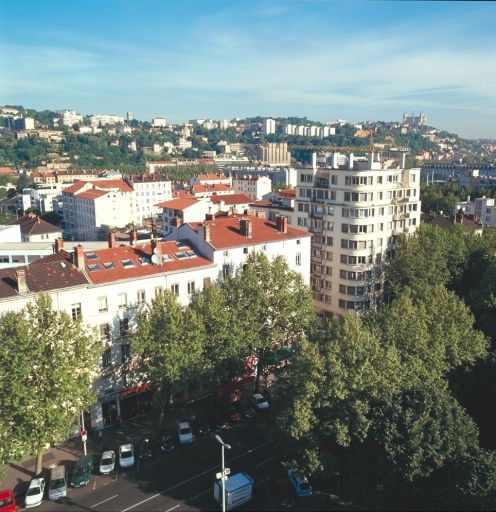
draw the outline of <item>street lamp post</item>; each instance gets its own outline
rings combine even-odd
[[[225,489],[225,481],[227,477],[227,474],[225,466],[224,448],[231,449],[230,445],[223,442],[223,441],[219,435],[215,435],[215,440],[221,444],[222,467],[221,479],[222,483],[222,512],[226,512]]]

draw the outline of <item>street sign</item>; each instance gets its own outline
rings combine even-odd
[[[83,430],[80,431],[81,438],[82,437],[88,436],[87,435],[87,431],[83,429]]]

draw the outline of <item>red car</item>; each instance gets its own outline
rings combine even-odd
[[[16,512],[16,506],[14,496],[12,491],[13,490],[10,489],[6,490],[0,491],[0,512]]]

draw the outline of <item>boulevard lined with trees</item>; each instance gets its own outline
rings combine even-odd
[[[258,383],[271,374],[277,378],[270,390],[274,420],[266,424],[267,434],[274,434],[287,465],[304,471],[324,488],[353,502],[358,507],[385,509],[441,509],[490,510],[496,506],[496,417],[493,406],[496,398],[494,337],[496,312],[496,237],[492,231],[479,236],[456,224],[448,232],[423,224],[414,236],[403,239],[388,272],[385,306],[360,316],[352,312],[340,322],[331,322],[324,328],[316,323],[311,291],[298,273],[290,272],[283,258],[268,260],[264,254],[250,254],[246,266],[192,296],[190,304],[182,307],[168,290],[138,312],[132,335],[133,371],[153,387],[164,415],[173,392],[191,390],[203,382],[220,384],[244,373],[248,356],[258,357]],[[9,313],[0,319],[1,448],[3,461],[15,460],[28,454],[39,454],[68,434],[79,411],[90,406],[94,398],[89,390],[94,366],[103,349],[98,340],[87,334],[79,320],[73,323],[67,315],[54,313],[47,298],[42,298],[19,313]],[[284,347],[290,347],[291,356],[286,365],[278,357]]]

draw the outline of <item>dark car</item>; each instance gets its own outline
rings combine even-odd
[[[138,448],[138,456],[140,460],[150,460],[152,457],[152,452],[151,445],[149,439],[144,439],[139,443]]]
[[[76,464],[71,480],[71,485],[74,487],[79,487],[87,485],[89,482],[91,473],[93,469],[93,460],[91,456],[87,455],[79,458]]]
[[[166,453],[171,453],[175,450],[175,446],[173,434],[167,432],[162,434],[160,442],[160,450]]]

